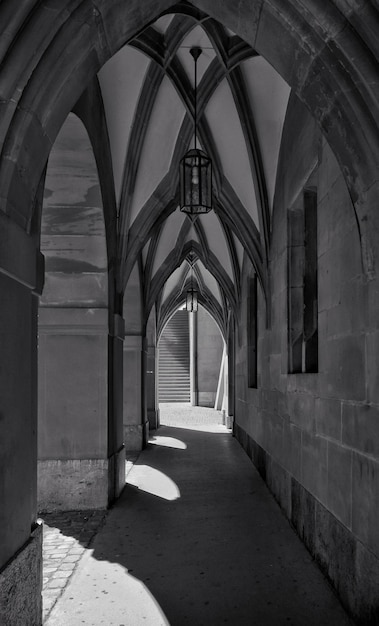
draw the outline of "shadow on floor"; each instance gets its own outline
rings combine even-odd
[[[70,586],[58,603],[55,618],[47,622],[49,626],[68,624],[147,624],[151,626],[162,624],[199,626],[224,624],[268,626],[293,625],[299,626],[342,625],[351,624],[330,587],[291,528],[248,458],[230,433],[218,425],[213,432],[164,426],[152,438],[148,447],[139,457],[128,477],[128,482],[119,500],[109,512],[101,529],[91,544],[92,554],[80,566]],[[64,534],[70,528],[62,528]]]

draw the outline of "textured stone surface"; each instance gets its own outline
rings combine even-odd
[[[342,442],[346,445],[359,451],[365,454],[379,456],[379,407],[366,404],[353,404],[343,403],[342,408]]]
[[[58,309],[43,310],[42,319],[46,321],[49,312],[49,323],[40,328],[39,349],[39,459],[74,459],[107,457],[107,429],[108,363],[107,310],[83,309],[79,315],[76,309],[68,308],[63,316]],[[91,319],[96,321],[91,325]]]
[[[35,493],[37,448],[36,443],[36,399],[35,395],[37,355],[37,347],[35,338],[37,314],[36,304],[29,289],[0,272],[0,291],[1,295],[0,316],[0,395],[1,399],[0,418],[0,474],[1,478],[0,513],[0,568],[5,565],[26,542],[30,535],[31,520],[35,519],[34,503],[32,498]]]
[[[125,450],[128,452],[136,452],[141,451],[144,447],[146,443],[148,435],[149,429],[149,422],[145,422],[144,424],[138,424],[134,425],[128,424],[124,424],[124,432]]]
[[[328,459],[327,463],[328,481],[327,505],[330,510],[347,528],[351,529],[352,519],[352,451],[334,443],[329,441],[328,444]]]
[[[247,262],[243,269],[239,335],[243,339],[236,345],[236,368],[238,379],[236,387],[235,432],[311,551],[316,554],[345,603],[364,624],[367,614],[374,625],[377,606],[372,590],[372,581],[364,578],[371,572],[375,580],[379,553],[379,534],[377,528],[378,457],[377,418],[378,412],[377,373],[379,292],[375,281],[367,282],[363,273],[362,256],[362,232],[357,227],[356,216],[341,168],[326,141],[319,133],[308,113],[292,94],[283,131],[281,157],[279,162],[270,254],[271,262],[271,328],[260,325],[259,359],[260,379],[257,402],[249,395],[244,345],[246,334],[247,294],[246,283],[252,270]],[[288,375],[288,299],[287,209],[297,209],[307,184],[318,191],[318,279],[319,373]],[[360,549],[370,563],[370,567],[361,565],[357,555]],[[291,485],[289,507],[287,493],[288,480]]]
[[[109,470],[109,463],[107,459],[83,459],[79,460],[46,460],[38,462],[38,505],[39,511],[67,510],[80,509],[80,510],[94,508],[103,509],[107,507],[109,500],[108,492]]]
[[[352,458],[353,503],[352,518],[352,525],[353,531],[367,548],[371,550],[377,555],[379,554],[379,528],[378,524],[379,508],[378,488],[379,476],[379,464],[378,460],[367,457],[355,452]]]
[[[197,314],[198,319],[197,324],[197,360],[198,402],[200,406],[214,407],[220,370],[223,347],[223,343],[221,334],[213,319],[201,306]]]
[[[126,449],[136,451],[142,450],[144,444],[143,411],[143,397],[144,391],[142,385],[143,360],[144,355],[141,335],[127,335],[124,340],[123,363],[123,407],[124,441]],[[128,309],[132,308],[132,304],[130,304]]]
[[[379,605],[377,592],[379,579],[379,558],[361,542],[369,543],[369,538],[375,537],[377,525],[374,521],[378,513],[368,504],[376,499],[372,491],[373,483],[368,480],[366,474],[358,487],[360,500],[354,509],[361,512],[359,519],[353,519],[353,532],[342,523],[305,488],[269,457],[265,451],[252,440],[250,436],[237,425],[234,430],[237,438],[252,460],[263,478],[267,480],[268,486],[312,555],[337,591],[343,603],[352,614],[356,623],[362,626],[377,626],[379,615]],[[346,487],[346,499],[334,496],[333,501],[343,507],[337,512],[343,517],[345,508],[349,506],[349,487]],[[335,476],[335,482],[339,489],[343,487],[343,482]],[[343,465],[337,463],[337,472],[342,471]],[[341,450],[335,445],[336,454],[342,454]],[[351,475],[346,475],[345,480],[349,481]],[[348,459],[350,451],[346,451]],[[369,470],[366,464],[365,472]]]
[[[40,626],[42,622],[42,600],[41,596],[42,584],[42,525],[37,524],[26,543],[8,563],[0,573],[0,622],[2,626]]]

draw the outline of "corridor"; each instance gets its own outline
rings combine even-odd
[[[127,484],[121,497],[109,512],[89,546],[83,553],[63,593],[45,622],[49,626],[105,625],[110,626],[210,625],[293,626],[339,626],[351,624],[331,589],[303,545],[293,531],[240,445],[221,422],[221,413],[212,410],[172,404],[161,406],[162,427],[151,436],[149,444],[131,467],[127,464]],[[63,535],[70,530],[60,528]]]

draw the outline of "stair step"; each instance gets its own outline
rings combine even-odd
[[[188,313],[185,311],[177,311],[167,324],[160,339],[159,346],[159,402],[190,402],[190,382],[189,373],[190,369],[189,350],[189,328]]]

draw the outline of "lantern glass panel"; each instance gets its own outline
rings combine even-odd
[[[187,152],[180,162],[181,205],[181,210],[186,213],[194,215],[201,213],[206,213],[210,211],[212,202],[211,192],[212,178],[211,161],[203,151],[194,149]]]

